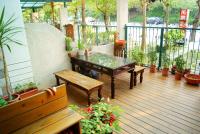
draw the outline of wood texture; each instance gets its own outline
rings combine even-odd
[[[62,79],[68,82],[72,83],[76,85],[78,85],[87,90],[91,90],[92,89],[100,86],[103,85],[103,82],[101,82],[97,80],[91,78],[83,75],[79,73],[69,70],[65,70],[61,71],[54,74],[61,79]]]
[[[59,110],[67,107],[68,103],[67,95],[66,93],[66,89],[65,85],[60,85],[62,86],[57,87],[57,91],[55,95],[54,96],[50,96],[46,91],[44,91],[31,97],[17,102],[0,109],[0,114],[4,116],[0,116],[0,133],[8,133],[14,131],[19,128],[24,127],[24,126],[33,122],[41,118],[46,116]]]
[[[131,90],[129,90],[129,74],[125,73],[117,76],[115,81],[116,87],[116,99],[110,99],[110,103],[115,105],[119,105],[124,111],[120,120],[120,124],[122,128],[121,134],[136,134],[138,133],[143,134],[168,134],[166,133],[175,134],[200,134],[200,87],[186,84],[184,80],[180,81],[174,81],[174,75],[169,75],[169,77],[163,77],[161,73],[150,74],[148,69],[145,69],[143,83],[139,84]],[[87,104],[81,92],[75,94],[72,89],[70,92],[70,103],[76,103],[80,105],[84,105]],[[100,80],[104,82],[104,89],[102,93],[106,100],[110,93],[110,78],[103,74]],[[98,100],[92,100],[96,103]],[[74,96],[81,96],[77,97]]]

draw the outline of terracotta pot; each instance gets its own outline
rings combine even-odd
[[[162,71],[162,76],[168,76],[169,68],[163,68]]]
[[[37,88],[33,88],[29,90],[28,90],[23,93],[20,94],[20,99],[24,99],[38,93],[39,92]]]
[[[186,74],[190,74],[191,70],[189,69],[184,69],[183,76]]]
[[[69,58],[77,56],[77,52],[71,51],[72,52],[68,52],[68,56],[71,57]]]
[[[175,74],[176,70],[176,66],[174,65],[171,69],[171,74]]]
[[[13,97],[12,100],[8,100],[8,96],[4,96],[3,98],[10,104],[19,100],[20,99],[20,95],[18,94],[13,94],[12,97]]]
[[[150,73],[155,73],[156,71],[156,66],[155,65],[151,65],[150,68]]]
[[[194,74],[185,74],[184,76],[186,81],[188,84],[197,85],[200,83],[200,75]]]
[[[177,71],[176,70],[175,77],[176,80],[181,80],[182,76],[182,73]]]

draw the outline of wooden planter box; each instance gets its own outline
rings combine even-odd
[[[24,99],[38,93],[39,92],[37,88],[33,88],[31,89],[19,94],[20,95],[20,99]]]

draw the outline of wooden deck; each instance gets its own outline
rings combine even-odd
[[[127,73],[118,76],[115,82],[116,84],[116,98],[110,101],[110,103],[121,106],[124,111],[120,120],[120,122],[122,129],[121,133],[128,134],[126,133],[135,134],[139,133],[150,134],[154,134],[152,133],[161,134],[165,133],[184,134],[189,134],[191,133],[196,134],[200,134],[200,87],[196,86],[187,85],[184,80],[180,81],[175,81],[174,76],[170,75],[168,78],[162,77],[160,73],[150,74],[146,69],[144,76],[144,80],[142,84],[139,84],[131,90],[129,88],[129,74]],[[70,88],[70,91],[68,91],[68,95],[71,103],[75,103],[81,105],[87,105],[87,96],[83,93],[78,90]],[[106,99],[110,94],[110,78],[103,74],[100,80],[104,82],[103,95]],[[94,98],[98,95],[95,92],[93,96]]]

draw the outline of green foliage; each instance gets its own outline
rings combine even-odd
[[[157,54],[156,50],[150,49],[149,50],[149,51],[147,55],[149,59],[149,61],[151,65],[155,65],[157,60]]]
[[[77,43],[78,47],[79,50],[84,50],[85,48],[85,46],[83,42],[84,41],[78,40],[78,45]]]
[[[119,119],[120,115],[122,111],[120,107],[118,106],[114,106],[112,105],[101,101],[101,102],[98,103],[90,106],[90,107],[84,109],[79,107],[75,105],[71,105],[70,108],[76,111],[86,118],[81,120],[82,133],[85,134],[105,134],[113,132],[113,130],[120,132]]]
[[[71,37],[66,37],[65,40],[66,47],[66,51],[72,51],[73,49],[72,45],[72,41]]]
[[[168,55],[164,53],[162,56],[162,67],[165,68],[169,68],[170,64],[170,59],[169,55]]]
[[[176,58],[175,59],[175,63],[177,71],[182,72],[184,69],[184,67],[186,63],[182,55],[181,55]]]
[[[36,88],[37,88],[37,84],[33,82],[28,82],[30,83],[18,84],[16,85],[14,89],[15,89],[15,92],[20,93],[20,92],[24,92],[29,89]]]
[[[6,106],[8,104],[6,100],[4,100],[1,96],[0,99],[0,107]]]
[[[131,58],[136,61],[137,64],[140,65],[144,64],[145,55],[144,52],[139,48],[141,47],[136,47],[132,50],[131,51]]]
[[[172,29],[174,30],[170,30],[164,34],[164,38],[168,41],[169,44],[167,45],[171,44],[169,45],[176,45],[176,42],[182,40],[184,37],[184,32],[182,30]]]

